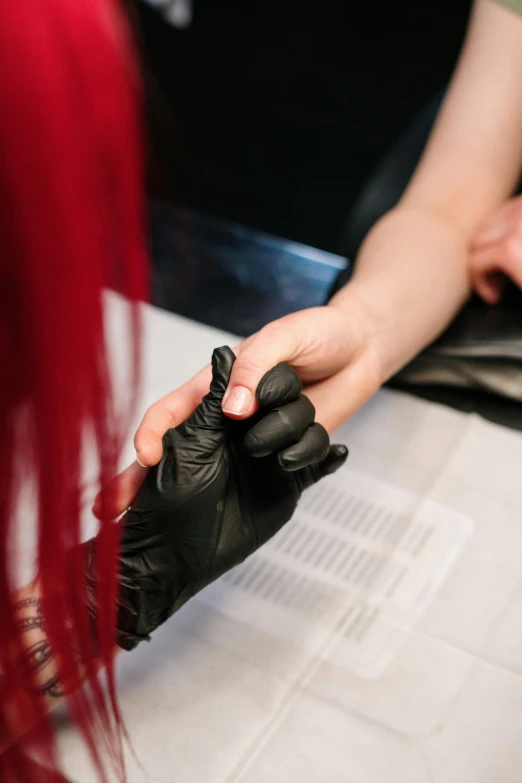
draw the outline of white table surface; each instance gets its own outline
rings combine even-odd
[[[118,671],[121,705],[142,769],[129,758],[129,780],[186,783],[484,783],[521,783],[522,767],[522,436],[468,415],[390,391],[382,391],[337,434],[350,448],[350,468],[473,517],[475,530],[458,561],[384,674],[370,681],[322,659],[312,658],[302,648],[233,618],[196,599],[155,634],[152,642],[119,657]],[[145,320],[144,406],[182,383],[208,361],[213,348],[234,339],[205,327],[148,307]],[[60,743],[66,771],[76,783],[89,783],[96,779],[80,739],[65,719],[60,720]],[[113,348],[119,344],[118,327],[114,325]],[[124,461],[133,455],[130,438]]]

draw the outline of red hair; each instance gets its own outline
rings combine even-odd
[[[101,486],[114,474],[134,398],[129,394],[127,411],[115,410],[104,332],[102,295],[105,288],[114,286],[130,299],[130,328],[134,346],[133,373],[128,389],[135,389],[138,372],[138,303],[147,289],[144,221],[140,84],[127,25],[116,0],[6,0],[0,4],[0,346],[0,441],[3,455],[0,483],[0,747],[8,732],[5,705],[23,685],[21,670],[12,663],[21,650],[11,597],[15,584],[8,552],[13,537],[20,476],[35,483],[38,532],[37,568],[43,601],[46,632],[61,672],[72,671],[80,654],[88,675],[87,684],[68,697],[70,711],[86,738],[101,779],[106,780],[103,745],[109,749],[121,779],[124,775],[112,663],[116,585],[117,529],[107,517],[100,525],[100,609],[97,624],[97,651],[105,673],[101,676],[95,663],[93,635],[86,609],[80,547],[81,469],[86,435],[95,441]],[[20,698],[15,706],[25,726],[36,728],[0,754],[1,783],[42,781],[42,773],[27,760],[36,754],[45,767],[56,768],[53,732],[40,698]]]

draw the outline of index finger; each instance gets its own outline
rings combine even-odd
[[[188,418],[193,412],[209,389],[211,377],[211,369],[208,365],[183,386],[167,394],[148,408],[135,434],[134,441],[137,461],[144,467],[150,467],[158,463],[162,455],[162,438],[166,431],[177,426]]]

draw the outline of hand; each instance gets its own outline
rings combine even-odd
[[[316,408],[316,418],[329,432],[333,432],[377,390],[382,382],[379,365],[370,348],[366,315],[355,298],[346,297],[342,308],[332,304],[291,314],[269,324],[234,349],[237,356],[228,388],[228,397],[222,407],[229,418],[243,420],[256,412],[257,406],[254,392],[261,378],[272,367],[283,360],[291,366],[305,385],[306,394]],[[162,456],[162,437],[169,428],[176,427],[191,415],[209,388],[211,373],[210,367],[206,367],[186,384],[162,398],[148,409],[137,431],[134,442],[140,464],[136,461],[118,477],[107,491],[114,517],[128,507],[142,483],[148,467],[156,464]],[[230,398],[239,388],[247,390],[239,393],[247,404],[245,413],[230,411]],[[99,507],[99,499],[92,510],[97,515]],[[246,401],[251,394],[251,402]]]
[[[191,417],[175,429],[169,429],[163,439],[163,455],[159,465],[150,470],[132,506],[123,518],[120,566],[119,645],[130,650],[174,613],[194,594],[247,557],[276,533],[292,516],[302,491],[324,476],[337,470],[347,459],[345,446],[330,446],[328,435],[321,425],[314,423],[314,407],[301,392],[301,382],[288,365],[280,364],[262,377],[257,389],[258,414],[246,422],[230,420],[222,411],[222,403],[236,357],[228,347],[214,351],[212,381],[209,392]],[[89,583],[95,583],[95,558],[91,557]],[[90,552],[95,556],[95,543]]]
[[[472,284],[477,294],[488,304],[496,304],[501,300],[506,275],[522,289],[522,196],[518,196],[506,202],[494,212],[489,217],[478,230],[472,240],[469,259]]]

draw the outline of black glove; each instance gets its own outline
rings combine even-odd
[[[257,389],[260,412],[244,422],[233,421],[223,414],[221,405],[235,358],[229,347],[215,350],[212,358],[213,378],[209,392],[192,416],[177,428],[169,430],[163,438],[164,452],[159,465],[150,470],[133,504],[122,520],[124,526],[121,543],[118,621],[118,643],[126,650],[132,649],[175,612],[193,595],[243,560],[275,534],[292,516],[303,490],[343,465],[348,453],[345,446],[330,446],[328,435],[322,426],[314,423],[315,412],[312,404],[301,392],[301,383],[289,365],[280,364],[264,376]]]

